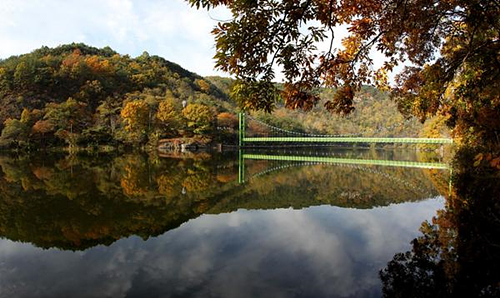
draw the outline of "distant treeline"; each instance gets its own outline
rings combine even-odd
[[[108,47],[100,49],[81,44],[70,44],[53,48],[43,47],[31,53],[0,60],[0,147],[34,149],[44,147],[66,146],[72,148],[106,145],[117,146],[156,146],[157,141],[162,138],[202,137],[232,143],[235,139],[237,105],[230,98],[232,79],[216,77],[204,78],[158,56],[151,56],[146,52],[135,58],[117,53]],[[361,133],[367,136],[417,136],[423,128],[416,120],[405,121],[398,111],[396,105],[384,94],[371,87],[365,87],[357,97],[357,110],[347,118],[331,115],[319,105],[310,112],[290,111],[279,105],[273,114],[258,114],[254,116],[276,126],[289,130],[331,134],[342,133]],[[332,95],[331,90],[318,90],[322,98],[326,99]]]

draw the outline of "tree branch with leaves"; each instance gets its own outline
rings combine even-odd
[[[500,29],[500,8],[496,0],[355,0],[343,1],[321,0],[187,0],[193,7],[209,9],[225,5],[233,15],[231,20],[221,21],[213,31],[216,47],[216,68],[227,72],[235,77],[237,81],[233,90],[233,95],[244,109],[272,111],[277,101],[282,100],[287,108],[309,110],[318,102],[317,90],[321,87],[336,88],[336,94],[325,104],[325,108],[333,113],[349,114],[354,108],[354,96],[363,84],[371,84],[383,89],[391,89],[393,97],[406,115],[416,115],[422,120],[436,114],[443,114],[449,119],[448,124],[461,135],[471,129],[491,141],[498,137],[500,125],[497,120],[500,107],[499,93]],[[341,46],[334,48],[335,28],[347,27],[348,35],[341,40]],[[396,78],[394,86],[389,86],[387,74],[399,65],[407,66]],[[375,69],[372,54],[373,50],[381,53],[386,57],[382,67]],[[274,83],[276,69],[281,69],[284,76],[284,88],[278,89]],[[324,42],[329,46],[327,51],[318,51],[318,45]]]

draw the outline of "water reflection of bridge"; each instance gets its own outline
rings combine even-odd
[[[239,152],[239,169],[238,182],[241,183],[245,182],[245,160],[261,160],[287,162],[298,162],[316,164],[352,165],[363,166],[375,166],[398,167],[409,168],[432,169],[442,169],[446,170],[450,168],[446,163],[434,162],[405,161],[395,160],[364,159],[342,158],[327,156],[317,156],[295,155],[277,155],[265,154],[245,153],[242,149]]]

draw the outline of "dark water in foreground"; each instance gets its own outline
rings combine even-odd
[[[378,297],[382,295],[382,283],[378,274],[396,254],[411,249],[410,241],[420,235],[419,229],[423,221],[431,219],[444,204],[443,194],[449,190],[449,170],[346,164],[327,165],[314,163],[256,160],[246,160],[243,184],[237,154],[152,157],[139,154],[126,154],[119,156],[0,156],[0,297]],[[328,152],[329,156],[350,159],[419,160],[414,152],[394,151],[360,151],[336,150]],[[314,152],[298,153],[313,156]]]

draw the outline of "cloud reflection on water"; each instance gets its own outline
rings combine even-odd
[[[327,206],[312,207],[300,210],[286,209],[259,211],[240,210],[228,214],[204,215],[158,237],[145,241],[135,236],[120,240],[107,247],[101,245],[82,252],[61,251],[56,249],[43,250],[30,245],[4,240],[0,240],[0,297],[170,297],[174,296],[215,297],[375,297],[381,295],[378,271],[398,252],[408,250],[410,241],[418,234],[418,228],[423,220],[430,219],[444,203],[443,199],[432,199],[422,202],[401,204],[366,210],[349,209]]]

